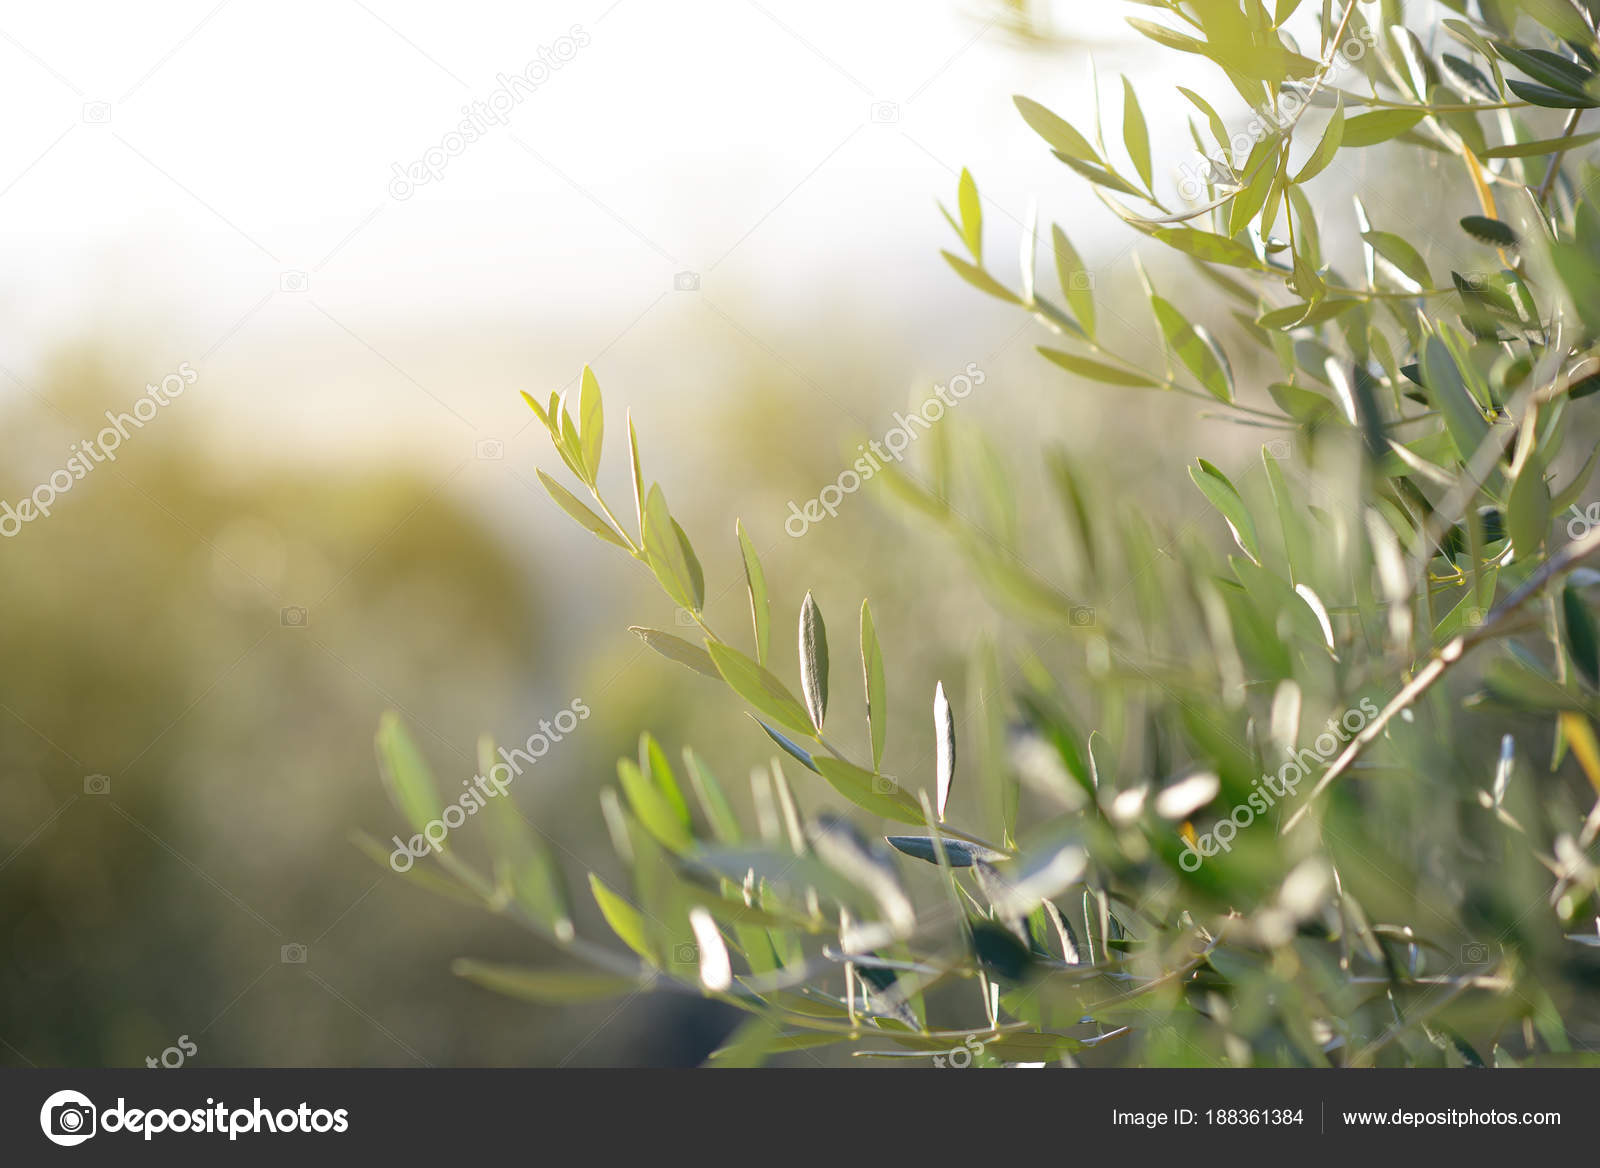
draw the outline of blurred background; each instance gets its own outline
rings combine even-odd
[[[469,778],[480,732],[514,743],[577,697],[595,714],[515,788],[520,806],[558,844],[570,880],[614,867],[596,795],[646,728],[674,752],[689,741],[735,778],[770,751],[717,688],[647,652],[626,625],[673,627],[674,613],[643,574],[560,515],[534,476],[558,463],[518,396],[571,389],[587,362],[605,387],[613,435],[631,409],[648,475],[661,480],[705,559],[712,613],[742,619],[734,518],[742,518],[774,581],[780,662],[793,660],[789,622],[806,587],[840,615],[871,595],[892,671],[959,658],[987,620],[948,552],[864,491],[800,541],[784,534],[789,502],[809,500],[903,409],[974,362],[987,380],[961,407],[961,426],[1062,442],[1171,515],[1205,508],[1185,483],[1147,471],[1239,437],[1178,402],[1076,388],[1033,353],[1040,331],[959,282],[938,256],[961,167],[980,180],[994,255],[1014,254],[1030,200],[1072,232],[1113,304],[1106,330],[1153,344],[1145,318],[1113,309],[1118,286],[1136,287],[1126,233],[1017,118],[1010,95],[1025,92],[1086,126],[1092,122],[1091,55],[1115,115],[1122,72],[1138,80],[1149,51],[1123,23],[1127,4],[696,1],[200,3],[14,5],[0,30],[0,392],[3,499],[15,504],[180,365],[195,380],[0,545],[5,595],[0,683],[0,1064],[207,1065],[694,1064],[731,1025],[718,1008],[672,998],[551,1011],[500,998],[450,975],[455,956],[548,964],[548,948],[502,921],[417,892],[352,846],[353,829],[386,840],[403,825],[380,789],[370,743],[381,711],[399,709],[445,780]],[[1173,172],[1192,152],[1177,83],[1239,106],[1211,75],[1175,75],[1170,53],[1144,99],[1158,158]],[[1397,199],[1381,226],[1416,237],[1437,208]],[[924,766],[933,748],[909,729],[890,745],[889,769]]]

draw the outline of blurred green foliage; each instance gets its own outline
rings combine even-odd
[[[1097,395],[1163,392],[1192,399],[1268,439],[1248,461],[1198,459],[1186,469],[1211,522],[1159,516],[1108,489],[1102,467],[1060,449],[1011,448],[937,424],[910,459],[872,468],[886,495],[956,550],[995,619],[960,610],[965,629],[982,629],[961,669],[879,629],[884,604],[818,605],[807,562],[773,573],[747,541],[738,548],[752,629],[738,634],[709,601],[727,591],[642,465],[631,423],[607,412],[591,370],[571,395],[527,400],[566,470],[542,479],[567,515],[642,566],[689,621],[640,633],[666,659],[728,689],[750,712],[751,812],[745,813],[693,749],[674,758],[647,733],[600,800],[629,886],[595,875],[570,893],[518,873],[557,866],[541,829],[521,823],[481,853],[451,837],[417,876],[508,913],[601,970],[593,976],[472,960],[456,966],[465,978],[538,1002],[671,990],[725,1001],[749,1017],[711,1061],[728,1066],[849,1054],[953,1064],[1120,1061],[1150,1065],[1510,1065],[1593,1061],[1596,1019],[1600,673],[1593,594],[1600,528],[1583,519],[1593,467],[1600,217],[1580,114],[1600,102],[1593,8],[1569,3],[1454,5],[1432,47],[1406,26],[1398,3],[1148,2],[1132,25],[1164,50],[1209,59],[1248,109],[1237,135],[1209,100],[1185,89],[1204,163],[1173,196],[1158,182],[1147,115],[1126,83],[1119,126],[1084,130],[1022,96],[1020,114],[1121,222],[1180,257],[1205,284],[1140,273],[1153,328],[1135,351],[1105,339],[1096,278],[1061,227],[1024,226],[1020,281],[991,249],[978,183],[963,172],[948,219],[960,246],[944,256],[960,278],[1052,332],[1040,354]],[[1408,240],[1357,200],[1355,232],[1336,236],[1326,196],[1352,150],[1428,156],[1428,199],[1451,232]],[[400,722],[379,734],[394,802],[413,811],[435,800],[433,779]],[[949,608],[924,586],[909,636],[945,645]],[[1039,458],[1054,510],[1016,489],[1019,463]],[[568,922],[592,898],[615,942]],[[601,457],[627,465],[631,491],[601,483]],[[909,691],[923,711],[909,727],[884,707]],[[1195,322],[1221,300],[1230,308],[1225,331]]]

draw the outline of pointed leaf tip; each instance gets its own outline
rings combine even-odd
[[[937,683],[933,707],[936,737],[936,809],[939,820],[944,821],[946,807],[953,779],[956,756],[956,746],[952,712],[941,682]]]

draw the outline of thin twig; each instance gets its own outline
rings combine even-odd
[[[1303,803],[1288,819],[1280,834],[1288,834],[1307,813],[1317,797],[1351,766],[1364,749],[1381,734],[1391,720],[1410,706],[1438,681],[1441,676],[1470,650],[1496,636],[1525,605],[1540,594],[1548,584],[1600,550],[1600,527],[1595,527],[1579,539],[1567,544],[1503,602],[1489,613],[1482,624],[1448,642],[1351,741],[1318,781]]]
[[[1545,176],[1536,195],[1536,203],[1542,207],[1559,172],[1567,147],[1563,147],[1552,157]],[[1564,139],[1570,139],[1576,130],[1580,118],[1583,112],[1583,108],[1574,108],[1570,115],[1560,137]]]

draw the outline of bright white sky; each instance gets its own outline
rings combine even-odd
[[[384,417],[383,434],[427,432],[433,442],[470,443],[523,425],[515,388],[548,392],[590,359],[647,371],[706,306],[749,341],[767,346],[802,307],[859,308],[865,340],[892,336],[934,369],[971,360],[970,346],[936,353],[943,323],[928,305],[961,306],[997,335],[1017,322],[1002,310],[987,318],[936,258],[947,240],[932,203],[951,199],[960,166],[978,174],[1007,256],[1031,191],[1050,199],[1081,191],[1015,116],[1008,96],[1023,90],[1087,122],[1084,54],[1027,48],[987,21],[997,10],[973,3],[709,0],[427,4],[392,0],[201,0],[195,3],[6,5],[0,17],[0,361],[30,385],[47,353],[74,339],[118,339],[154,367],[129,369],[130,392],[186,360],[225,391],[188,408],[315,442]],[[407,201],[390,198],[392,164],[417,160],[499,84],[577,24],[591,42]],[[1131,6],[1070,2],[1061,18],[1094,47],[1113,117],[1116,77],[1150,51],[1121,23]],[[1181,119],[1152,120],[1157,143],[1178,152],[1186,140]],[[702,304],[672,290],[679,270],[700,272]],[[1098,208],[1082,245],[1092,254],[1109,220]],[[896,121],[872,120],[878,102],[895,103]]]

